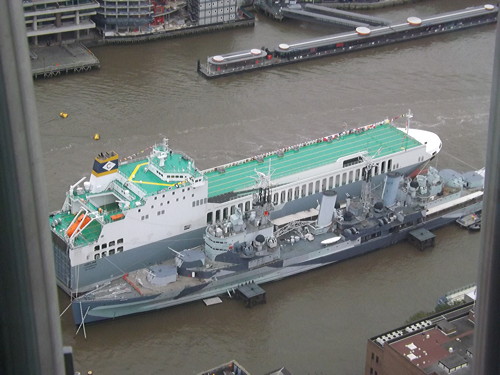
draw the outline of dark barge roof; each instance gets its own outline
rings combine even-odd
[[[353,31],[324,36],[318,38],[290,43],[279,43],[274,51],[262,47],[262,56],[250,56],[250,52],[258,49],[235,52],[208,57],[206,66],[198,61],[198,72],[207,78],[215,78],[242,72],[267,68],[277,66],[369,48],[391,44],[443,33],[460,30],[471,27],[497,22],[498,6],[488,4],[479,6],[434,15],[423,19],[413,16],[407,18],[405,22],[398,23],[388,26],[372,27],[358,27]]]
[[[335,34],[315,39],[290,43],[286,44],[292,49],[295,47],[305,48],[303,47],[314,47],[317,45],[321,45],[329,41],[341,43],[350,41],[361,40],[367,37],[380,36],[396,32],[414,29],[417,27],[423,27],[439,25],[442,22],[458,21],[468,17],[475,16],[495,11],[498,12],[498,8],[492,5],[467,8],[463,10],[443,13],[432,16],[424,19],[420,19],[416,17],[408,17],[407,21],[393,25],[368,28],[369,34],[363,35],[356,31]],[[409,23],[408,19],[421,20],[420,24],[417,25]],[[279,44],[276,50],[285,50],[281,48]]]

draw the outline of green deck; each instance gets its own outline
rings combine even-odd
[[[239,191],[252,188],[255,183],[256,174],[254,170],[268,174],[270,162],[273,179],[278,179],[296,173],[315,168],[332,163],[341,158],[358,152],[367,151],[369,155],[375,158],[380,157],[406,149],[410,149],[419,146],[419,142],[389,124],[382,124],[358,134],[354,133],[345,135],[330,142],[322,141],[301,147],[298,151],[288,150],[281,156],[275,154],[264,157],[263,162],[252,160],[244,163],[227,166],[225,172],[213,171],[207,172],[205,175],[208,180],[208,196],[212,197],[234,191]]]

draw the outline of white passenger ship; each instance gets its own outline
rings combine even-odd
[[[242,213],[252,210],[253,194],[262,186],[271,186],[271,198],[274,206],[273,219],[315,208],[322,191],[335,188],[341,200],[346,194],[357,195],[361,190],[362,171],[367,161],[374,163],[373,183],[381,182],[387,172],[396,171],[408,175],[433,158],[441,150],[441,140],[432,132],[409,128],[410,112],[406,116],[406,128],[397,128],[392,119],[316,139],[207,170],[198,170],[193,160],[183,153],[173,151],[166,140],[155,146],[147,157],[119,163],[119,155],[114,152],[100,154],[96,157],[90,179],[83,178],[70,187],[61,210],[50,215],[57,278],[59,286],[69,294],[86,292],[113,278],[175,256],[169,248],[180,250],[202,244],[205,226],[226,219],[239,208]]]

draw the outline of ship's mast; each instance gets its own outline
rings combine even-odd
[[[408,111],[406,115],[405,116],[407,120],[406,123],[406,132],[407,136],[409,134],[410,122],[413,117],[413,115],[410,109],[408,109]]]

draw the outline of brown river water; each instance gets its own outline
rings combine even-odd
[[[434,164],[462,171],[484,167],[489,111],[495,28],[491,25],[350,54],[207,81],[196,73],[196,61],[217,54],[308,39],[341,31],[330,27],[292,21],[275,22],[258,13],[254,27],[141,44],[97,47],[92,49],[101,62],[101,70],[34,82],[35,86],[50,211],[60,209],[68,186],[90,173],[97,152],[115,150],[123,157],[138,153],[167,136],[173,148],[184,151],[195,159],[199,168],[203,169],[321,136],[413,111],[413,127],[435,131],[443,140],[443,149]],[[479,235],[451,226],[437,231],[436,247],[422,252],[404,243],[365,256],[263,286],[267,293],[267,304],[248,309],[239,301],[225,299],[223,304],[207,307],[201,302],[87,326],[85,339],[81,332],[77,335],[69,312],[61,317],[64,345],[72,345],[76,370],[98,374],[194,374],[235,358],[253,374],[261,374],[284,365],[294,374],[363,374],[367,338],[401,325],[415,312],[433,310],[438,298],[449,290],[475,282],[478,270]],[[422,16],[484,3],[472,0],[443,1],[431,0],[366,13],[402,22],[409,16]],[[70,298],[59,292],[60,311],[68,305]],[[67,120],[59,117],[60,111],[69,113]],[[101,140],[93,141],[94,133],[100,133]]]

